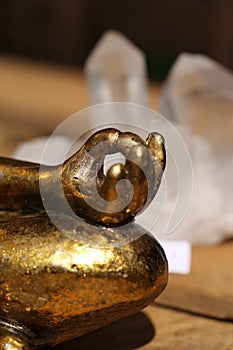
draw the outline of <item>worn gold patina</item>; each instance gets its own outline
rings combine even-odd
[[[145,142],[135,134],[121,132],[115,129],[105,129],[94,134],[77,153],[66,161],[63,166],[47,167],[41,168],[36,164],[1,158],[0,163],[0,289],[0,349],[28,350],[38,346],[53,345],[73,338],[106,325],[120,318],[139,311],[160,294],[167,284],[167,262],[163,250],[155,239],[140,226],[130,221],[151,202],[159,186],[165,163],[165,153],[162,136],[151,133]],[[117,164],[111,167],[105,176],[103,169],[104,158],[108,154],[120,152],[126,157],[125,164]],[[39,189],[40,184],[45,187],[51,202],[55,205],[49,215],[44,211]],[[65,195],[72,209],[79,217],[74,217],[60,207],[61,193],[55,189],[61,182]],[[96,188],[99,196],[103,199],[104,211],[94,207],[96,196]],[[51,220],[54,216],[59,222],[60,231]],[[128,200],[131,189],[129,181],[134,186],[133,196]],[[116,189],[117,182],[127,178],[129,182],[124,182]],[[117,197],[120,201],[121,207],[116,206]]]
[[[60,209],[64,194],[73,210],[77,215],[90,221],[108,226],[119,226],[130,221],[151,202],[156,193],[160,183],[165,164],[165,155],[163,139],[158,133],[151,133],[145,142],[138,136],[132,133],[122,133],[115,129],[106,129],[98,132],[88,139],[82,148],[62,165],[51,167],[15,160],[2,158],[0,164],[0,209],[14,209],[43,208],[39,185],[43,186],[45,192],[54,209]],[[126,157],[125,165],[117,164],[111,167],[105,176],[103,169],[105,155],[120,152]],[[118,211],[115,199],[117,198],[116,185],[120,179],[129,179],[118,189],[120,193],[118,203],[122,209]],[[103,207],[99,211],[96,207],[96,193],[99,193],[103,200]],[[132,184],[134,188],[132,200],[127,204]],[[57,191],[61,182],[63,186],[63,191]]]

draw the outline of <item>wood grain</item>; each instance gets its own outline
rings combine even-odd
[[[65,68],[61,66],[51,65],[47,65],[31,61],[21,60],[5,56],[0,56],[0,72],[1,82],[0,105],[0,114],[2,119],[14,120],[20,122],[26,122],[35,126],[46,127],[51,131],[62,121],[75,112],[83,108],[88,107],[89,101],[87,85],[80,70]]]
[[[149,306],[145,311],[127,318],[119,321],[108,327],[86,335],[67,344],[58,345],[54,350],[110,350],[128,350],[132,349],[151,350],[169,350],[173,349],[178,350],[231,350],[233,347],[233,324],[229,323],[192,315],[185,313],[153,306]]]
[[[218,318],[223,319],[233,320],[233,275],[232,271],[233,265],[233,241],[216,246],[198,247],[193,248],[191,273],[188,275],[171,275],[167,289],[157,300],[160,305],[171,306],[171,307],[190,311],[195,313]]]

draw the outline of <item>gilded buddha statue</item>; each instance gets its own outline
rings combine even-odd
[[[98,131],[89,138],[80,150],[59,166],[47,166],[0,157],[0,334],[0,349],[29,350],[64,342],[109,324],[121,318],[137,312],[154,300],[164,289],[167,283],[167,261],[163,250],[154,237],[142,227],[135,223],[134,218],[148,206],[154,197],[159,187],[165,166],[165,152],[163,136],[152,132],[145,141],[135,134],[110,128]],[[125,158],[125,163],[112,165],[105,174],[104,168],[104,160],[107,154],[112,154],[120,151]],[[63,206],[64,200],[72,212],[72,216]],[[49,211],[45,209],[45,200],[49,201]],[[41,185],[46,198],[41,195]]]

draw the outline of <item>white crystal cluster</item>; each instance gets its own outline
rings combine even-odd
[[[172,239],[187,239],[195,244],[216,243],[233,236],[233,127],[233,77],[232,73],[206,56],[187,54],[183,53],[176,61],[163,88],[161,100],[161,113],[178,127],[182,126],[181,131],[189,147],[193,167],[194,181],[193,193],[189,209],[182,223],[171,236]]]

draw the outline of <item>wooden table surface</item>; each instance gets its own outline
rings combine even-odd
[[[62,349],[79,350],[86,349],[90,350],[105,349],[117,350],[138,349],[152,350],[167,349],[183,350],[190,349],[206,350],[233,349],[233,242],[231,241],[217,246],[201,247],[193,247],[192,271],[188,276],[180,275],[171,275],[168,287],[163,295],[159,297],[155,304],[150,306],[144,311],[127,319],[121,320],[105,329],[84,336],[68,344],[58,346],[55,350]],[[89,102],[86,82],[80,70],[20,60],[5,56],[0,56],[0,150],[2,156],[9,156],[20,142],[42,135],[49,135],[60,122],[75,112],[88,106]],[[151,106],[156,109],[158,101],[160,89],[158,85],[150,85]]]

